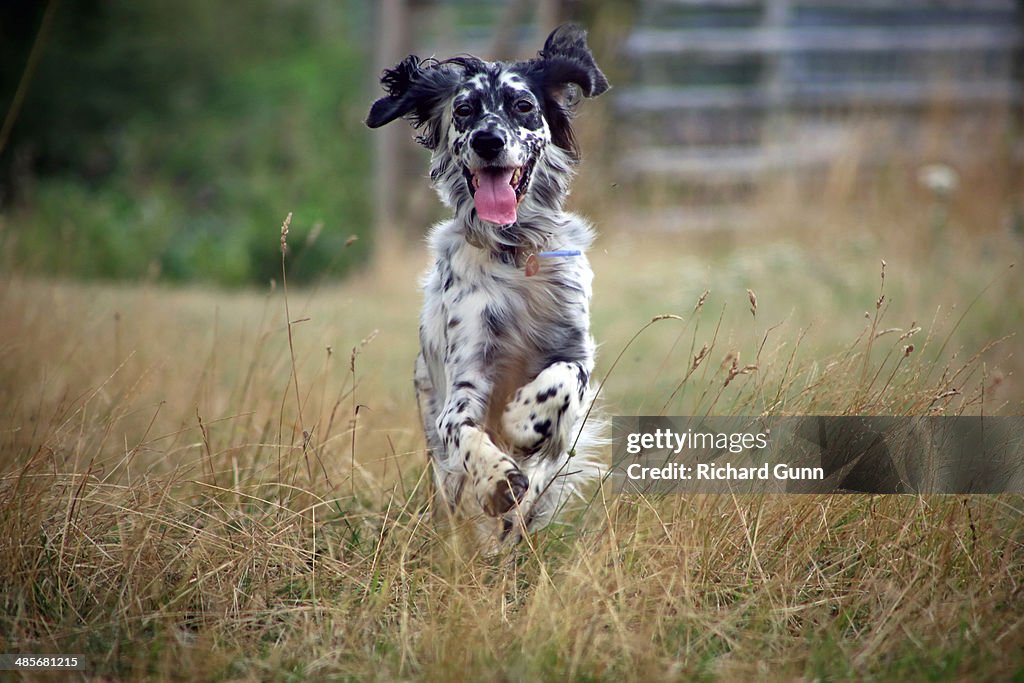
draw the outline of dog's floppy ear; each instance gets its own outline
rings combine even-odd
[[[564,87],[569,84],[576,84],[584,97],[596,97],[609,89],[609,82],[597,65],[586,41],[586,31],[577,25],[567,24],[555,29],[548,37],[543,48],[534,64],[543,78],[543,84],[549,88]]]
[[[595,97],[607,91],[610,86],[606,77],[598,67],[586,42],[586,31],[575,25],[567,24],[558,28],[550,34],[537,58],[519,65],[520,69],[541,101],[550,129],[553,143],[567,152],[572,159],[579,159],[579,151],[571,125],[573,97],[569,93],[575,87],[584,97]]]
[[[416,139],[432,150],[438,143],[439,128],[436,124],[443,104],[453,93],[460,79],[458,72],[449,65],[430,60],[420,60],[416,55],[410,55],[394,67],[383,72],[380,82],[388,94],[373,103],[365,123],[372,128],[377,128],[401,117],[407,117],[416,129],[428,124],[427,132]]]
[[[416,99],[412,93],[414,83],[424,70],[421,66],[421,61],[416,55],[410,55],[391,69],[383,71],[380,81],[388,95],[377,100],[371,108],[365,123],[372,128],[377,128],[413,111],[416,106]]]

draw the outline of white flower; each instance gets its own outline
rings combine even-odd
[[[955,169],[945,164],[935,163],[925,165],[919,169],[917,176],[918,181],[921,185],[937,195],[949,195],[957,189],[959,182],[959,175]]]

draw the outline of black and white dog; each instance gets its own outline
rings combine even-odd
[[[579,154],[570,123],[575,93],[594,98],[610,88],[586,43],[586,32],[570,24],[554,30],[536,59],[517,62],[489,62],[467,55],[440,61],[410,56],[383,74],[381,81],[388,95],[373,103],[366,123],[373,129],[405,116],[423,133],[416,139],[431,151],[430,178],[442,201],[454,211],[454,217],[433,227],[429,240],[436,261],[422,282],[425,300],[420,325],[421,351],[415,366],[415,386],[438,489],[447,506],[473,518],[480,541],[516,540],[526,531],[545,526],[569,496],[602,471],[593,421],[586,419],[593,396],[589,381],[594,365],[595,346],[589,330],[592,271],[583,253],[594,237],[589,222],[562,209]]]

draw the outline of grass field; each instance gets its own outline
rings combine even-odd
[[[1004,680],[1024,677],[1024,501],[1018,496],[613,497],[608,491],[506,555],[482,558],[454,534],[421,521],[429,484],[410,380],[419,302],[415,282],[426,256],[415,250],[342,283],[285,292],[281,281],[261,292],[42,281],[8,274],[0,284],[0,651],[85,653],[89,680],[557,680],[794,679]],[[595,271],[594,332],[601,346],[602,397],[607,414],[1021,414],[1021,320],[1020,239],[997,230],[969,233],[953,225],[936,241],[925,208],[918,214],[817,219],[812,213],[756,235],[663,238],[611,225],[592,255]]]

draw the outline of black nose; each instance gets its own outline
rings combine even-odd
[[[489,161],[495,159],[504,147],[505,143],[504,139],[498,134],[488,131],[480,131],[473,136],[471,140],[471,145],[475,152],[482,158]]]

